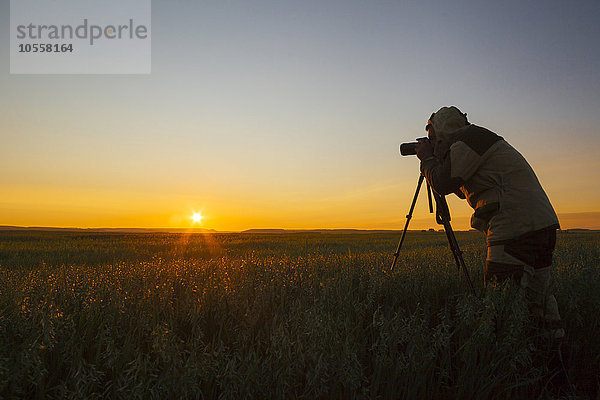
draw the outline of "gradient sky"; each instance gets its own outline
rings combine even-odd
[[[256,228],[402,228],[418,178],[418,159],[398,156],[398,143],[425,136],[424,126],[430,113],[445,105],[455,105],[468,114],[470,121],[493,130],[518,149],[532,165],[565,227],[600,228],[600,23],[600,1],[407,2],[377,1],[152,1],[152,75],[38,76],[9,74],[9,1],[3,0],[0,5],[0,133],[0,225],[103,227],[189,227],[194,210],[205,215],[202,226],[223,231]],[[471,209],[458,199],[450,201],[455,229],[467,229]],[[410,227],[417,228],[437,227],[427,210],[424,192]]]

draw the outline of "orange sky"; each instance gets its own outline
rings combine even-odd
[[[284,228],[295,229],[330,228],[401,229],[417,183],[419,162],[415,157],[401,157],[397,152],[397,143],[420,134],[424,118],[411,118],[395,126],[383,126],[374,119],[375,128],[369,129],[370,119],[365,117],[360,128],[335,118],[329,122],[324,114],[321,126],[314,126],[324,138],[287,143],[286,135],[294,136],[295,129],[264,128],[259,136],[257,132],[246,133],[238,144],[208,142],[196,130],[208,130],[217,138],[227,130],[247,132],[230,121],[227,129],[198,121],[183,120],[168,127],[145,120],[145,112],[111,108],[111,119],[85,112],[77,118],[64,120],[64,108],[47,104],[48,109],[31,118],[26,117],[26,110],[13,108],[12,117],[1,120],[9,147],[3,147],[0,162],[0,225],[75,227],[140,227],[185,228],[191,226],[191,215],[198,211],[204,216],[201,227],[229,231],[257,228]],[[600,214],[597,200],[600,196],[600,159],[596,156],[598,136],[582,136],[583,140],[571,141],[570,135],[561,135],[561,127],[539,124],[518,124],[509,119],[502,123],[495,122],[491,127],[522,152],[532,165],[558,214],[563,228],[600,229]],[[465,202],[449,196],[455,229],[467,229],[471,210]],[[422,191],[411,227],[418,230],[436,226],[426,207],[426,195]],[[543,147],[529,132],[547,135]],[[569,129],[574,132],[586,131],[583,126]],[[481,125],[493,114],[482,115]],[[379,136],[369,136],[372,131],[385,132]],[[161,118],[175,119],[165,114]]]
[[[16,185],[2,187],[0,195],[3,206],[0,210],[0,220],[6,225],[73,227],[201,227],[219,230],[234,231],[252,228],[282,228],[299,229],[324,228],[399,229],[403,227],[417,179],[409,179],[404,183],[400,181],[386,185],[366,184],[362,188],[352,189],[321,187],[319,191],[304,192],[300,189],[294,192],[272,190],[267,193],[253,192],[246,188],[219,188],[211,192],[208,188],[195,196],[185,189],[157,192],[147,187],[142,190],[123,187],[108,189],[85,187],[74,188]],[[569,196],[557,190],[554,202],[563,228],[578,228],[599,229],[600,212],[578,211],[560,213],[561,208],[569,210]],[[434,217],[428,213],[426,192],[422,191],[419,198],[410,227],[416,229],[438,228],[435,224]],[[469,229],[468,223],[471,210],[464,201],[449,196],[454,229]],[[194,224],[190,217],[195,213],[201,213],[203,217],[201,224]],[[561,184],[557,181],[554,186],[560,190]]]

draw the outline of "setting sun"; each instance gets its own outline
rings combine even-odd
[[[192,216],[192,221],[196,223],[201,222],[202,218],[202,215],[198,213],[194,213]]]

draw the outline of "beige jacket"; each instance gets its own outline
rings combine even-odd
[[[471,218],[471,226],[487,234],[487,245],[501,244],[524,234],[547,228],[559,228],[558,219],[550,202],[531,167],[522,155],[501,137],[482,127],[468,124],[465,117],[445,107],[436,113],[432,121],[438,142],[436,146],[436,156],[421,162],[421,170],[431,186],[438,194],[445,195],[454,192],[462,198],[466,198],[469,204],[475,211]]]

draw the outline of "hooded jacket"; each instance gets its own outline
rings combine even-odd
[[[466,200],[475,211],[471,218],[471,226],[487,234],[487,245],[491,246],[505,243],[529,233],[545,229],[557,229],[559,226],[557,217],[549,200],[531,167],[522,155],[501,137],[487,129],[468,123],[466,117],[455,107],[444,107],[434,114],[430,121],[435,130],[437,141],[434,156],[421,161],[421,171],[433,189],[440,195],[455,193]]]

